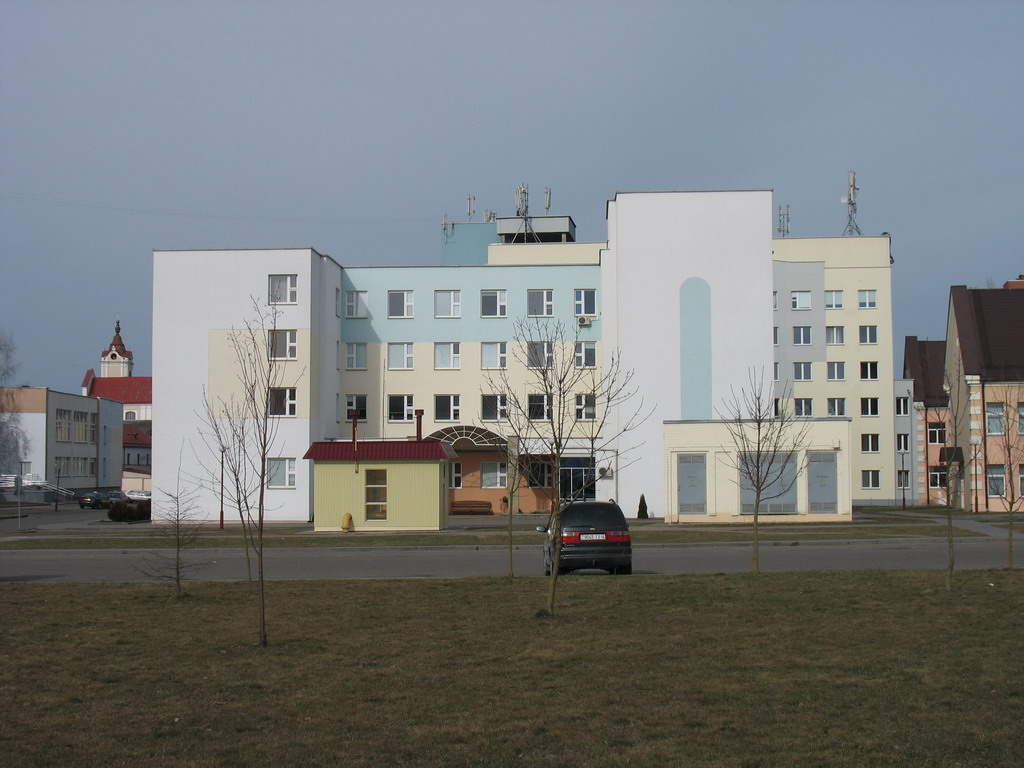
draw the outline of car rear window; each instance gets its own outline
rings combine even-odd
[[[586,525],[598,527],[625,527],[626,525],[623,513],[616,505],[603,503],[599,504],[578,504],[572,505],[563,510],[561,517],[561,524],[564,528],[579,525]]]

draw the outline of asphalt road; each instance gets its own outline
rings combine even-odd
[[[271,580],[414,578],[497,576],[507,575],[507,549],[496,547],[364,548],[268,548],[264,573]],[[946,540],[906,540],[761,544],[760,568],[765,572],[889,569],[943,569],[947,566]],[[0,581],[143,581],[152,578],[147,575],[167,550],[10,550],[0,552]],[[695,544],[687,545],[639,545],[634,547],[634,574],[720,573],[743,572],[750,570],[752,550],[751,544]],[[206,580],[236,580],[245,578],[244,554],[238,549],[201,550],[191,560],[198,566],[191,578]],[[1006,540],[979,538],[958,540],[956,547],[956,567],[962,569],[1005,567]],[[516,575],[542,575],[542,561],[540,545],[519,547],[513,554]]]

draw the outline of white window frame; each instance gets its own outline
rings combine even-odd
[[[845,345],[845,330],[844,326],[826,326],[825,331],[825,342],[827,346]]]
[[[778,326],[773,326],[773,345],[778,347],[779,343],[779,330]]]
[[[411,342],[389,342],[387,346],[387,370],[412,370],[414,367],[414,344]]]
[[[812,381],[812,366],[811,362],[793,362],[794,374],[793,381]]]
[[[866,417],[878,417],[880,414],[879,398],[875,397],[865,397],[860,398],[861,408],[861,416]]]
[[[367,365],[368,345],[364,342],[346,342],[345,370],[367,370]]]
[[[1006,466],[1003,464],[987,464],[985,470],[985,491],[988,498],[1002,498],[1006,496]]]
[[[910,437],[908,433],[896,433],[896,449],[897,453],[905,453],[909,452],[909,439]]]
[[[272,274],[268,276],[268,304],[272,305],[289,304],[297,304],[297,274]],[[278,290],[283,289],[284,298],[274,298],[278,295],[275,289],[275,281],[279,282],[283,282],[283,286],[278,286]]]
[[[878,343],[877,326],[873,325],[863,325],[859,327],[859,343],[862,345],[875,345]]]
[[[843,294],[843,290],[825,290],[824,308],[827,310],[840,309],[844,309]]]
[[[773,365],[773,381],[780,381],[780,363],[776,361]]]
[[[461,366],[460,342],[435,342],[434,347],[434,366],[435,370],[459,370]]]
[[[480,477],[480,488],[506,488],[508,484],[507,471],[507,462],[481,462]]]
[[[858,291],[858,309],[872,309],[877,308],[877,289],[862,289]]]
[[[876,361],[863,361],[860,363],[861,377],[860,377],[862,381],[877,381],[879,377],[879,363]]]
[[[947,437],[947,426],[945,422],[926,422],[926,431],[927,441],[929,445],[944,445]]]
[[[910,398],[906,396],[897,397],[895,403],[895,416],[905,416],[910,414]]]
[[[794,398],[794,417],[813,417],[813,398]]]
[[[273,387],[269,389],[268,398],[268,415],[274,417],[292,417],[296,416],[297,410],[297,390],[293,387]],[[278,396],[283,413],[274,413],[275,397],[276,393],[284,393]]]
[[[809,345],[812,343],[811,326],[793,326],[793,344],[798,346]]]
[[[461,417],[461,412],[460,395],[456,394],[434,395],[434,420],[437,422],[457,422]]]
[[[575,407],[576,419],[579,421],[592,421],[596,419],[596,396],[592,393],[582,393],[576,395],[575,402]]]
[[[791,309],[799,311],[810,310],[811,308],[811,291],[801,290],[799,291],[791,291]]]
[[[590,288],[574,289],[574,308],[576,316],[594,316],[597,314],[596,309],[596,289]]]
[[[387,293],[387,310],[389,319],[414,319],[414,292],[411,290],[389,290]],[[401,298],[402,302],[401,314],[392,314],[393,298]]]
[[[350,290],[346,292],[346,312],[345,317],[349,319],[356,318],[364,318],[368,317],[368,292],[359,290]]]
[[[268,355],[270,360],[296,360],[298,356],[297,353],[297,330],[291,329],[274,329],[268,331]],[[284,354],[283,356],[273,354],[276,346],[280,353],[282,345]],[[284,340],[276,344],[274,339],[283,339]]]
[[[508,421],[508,398],[506,394],[502,393],[484,393],[481,397],[481,421],[493,422],[504,421]],[[495,415],[493,418],[486,415],[487,408],[485,404],[488,400],[493,398],[494,406],[493,410]]]
[[[910,487],[910,469],[897,469],[897,475],[896,486],[897,490],[908,490]]]
[[[527,395],[527,417],[529,421],[547,421],[551,416],[551,407],[552,399],[550,394],[540,393],[532,393]],[[539,404],[542,408],[541,415],[535,416],[535,406]]]
[[[880,435],[876,433],[861,433],[861,453],[880,453]]]
[[[945,489],[948,481],[948,472],[947,467],[940,465],[930,465],[928,468],[928,487],[931,489]]]
[[[880,470],[862,470],[861,475],[862,489],[869,490],[875,490],[880,489]]]
[[[827,381],[845,381],[845,361],[829,361],[827,364]]]
[[[480,291],[481,305],[481,318],[505,318],[507,315],[507,291],[504,289],[485,289]],[[489,313],[485,312],[485,301],[493,296],[495,304],[495,309],[494,313]]]
[[[507,342],[481,342],[481,370],[499,370],[507,368]],[[487,365],[491,356],[496,365]]]
[[[282,489],[294,489],[296,486],[297,475],[296,474],[296,459],[284,457],[267,458],[267,488]],[[279,476],[283,475],[283,484],[275,484],[275,475]],[[274,466],[282,468],[275,470]]]
[[[827,411],[829,416],[836,417],[842,417],[846,415],[846,398],[839,397],[835,398],[827,398]]]
[[[454,490],[463,488],[462,481],[462,466],[461,462],[450,462],[449,467],[449,489]]]
[[[596,368],[596,342],[590,341],[577,341],[575,344],[575,368]]]
[[[532,317],[552,317],[554,313],[553,308],[553,289],[527,289],[527,316]],[[540,306],[536,307],[531,306],[538,302],[538,297]],[[538,313],[532,310],[536,308],[540,310]]]
[[[444,319],[461,317],[461,291],[457,289],[443,289],[434,291],[434,317]],[[439,301],[447,295],[447,298],[443,305],[439,305]]]
[[[401,423],[413,421],[415,417],[414,412],[414,396],[410,394],[393,395],[388,395],[387,404],[387,419],[389,423]],[[398,398],[403,398],[401,403],[403,412],[402,418],[392,418],[392,401]]]
[[[368,416],[367,403],[367,396],[364,394],[346,394],[346,405],[344,414],[344,421],[351,422],[351,418],[349,412],[353,410],[360,412],[358,416],[359,421],[365,422]],[[360,406],[360,397],[362,405]]]
[[[1005,434],[1006,430],[1006,408],[1005,403],[999,402],[987,402],[985,405],[985,425],[986,435],[997,436],[1001,436]]]
[[[535,370],[541,370],[551,368],[554,363],[553,342],[535,342],[531,341],[526,343],[526,358],[527,368]],[[542,357],[543,361],[542,365],[536,365]]]

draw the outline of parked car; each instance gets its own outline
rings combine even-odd
[[[106,493],[107,499],[103,506],[108,508],[118,501],[129,501],[130,499],[126,494],[120,491],[113,491]]]
[[[552,515],[546,526],[538,526],[537,530],[547,534],[544,545],[544,557],[545,575],[550,575],[554,565],[557,546],[559,574],[586,568],[604,569],[613,574],[632,574],[632,561],[631,538],[625,517],[619,506],[613,502],[586,501],[571,503],[562,510],[559,522],[560,532],[553,530],[554,520]]]
[[[110,503],[106,493],[95,490],[84,493],[78,497],[79,506],[83,509],[87,507],[97,509],[108,507]]]
[[[142,490],[130,490],[125,492],[129,500],[138,501],[151,501],[151,492]]]

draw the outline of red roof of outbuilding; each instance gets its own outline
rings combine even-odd
[[[94,397],[100,397],[127,404],[152,404],[152,377],[131,377],[96,377],[92,379],[89,388],[88,395]]]
[[[152,439],[150,435],[133,424],[123,424],[123,445],[126,447],[151,447],[152,443]]]
[[[437,460],[454,460],[458,456],[448,444],[436,441],[394,441],[366,440],[355,444],[350,441],[317,442],[312,444],[303,458],[316,460],[371,461]]]

